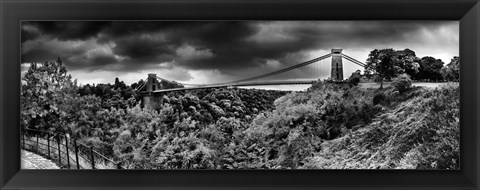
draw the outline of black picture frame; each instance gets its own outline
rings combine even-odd
[[[1,59],[0,68],[0,140],[0,189],[466,189],[480,189],[480,141],[479,118],[480,76],[480,4],[478,0],[251,0],[176,0],[142,0],[138,1],[128,0],[0,0],[0,55]],[[20,113],[19,107],[20,103],[20,20],[456,20],[460,20],[461,94],[461,169],[457,171],[443,170],[255,170],[57,170],[20,170],[20,131],[19,127]]]

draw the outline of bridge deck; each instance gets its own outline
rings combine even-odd
[[[297,85],[312,84],[317,80],[296,80],[294,81],[272,81],[252,82],[246,82],[230,84],[213,85],[209,85],[193,87],[177,88],[169,89],[165,89],[153,91],[153,93],[173,92],[174,91],[194,90],[198,89],[219,88],[233,87],[252,86],[257,86],[278,85]]]

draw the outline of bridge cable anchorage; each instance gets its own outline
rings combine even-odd
[[[360,66],[365,67],[366,67],[366,64],[355,59],[347,55],[342,53],[342,55],[341,53],[342,57]]]
[[[212,85],[217,85],[232,84],[239,83],[243,82],[250,81],[271,76],[286,72],[297,68],[312,64],[313,63],[320,61],[329,57],[331,57],[331,53],[325,55],[324,56],[318,57],[314,59],[300,63],[286,68],[275,71],[257,76],[251,77],[244,79],[233,81],[223,83],[209,84]]]

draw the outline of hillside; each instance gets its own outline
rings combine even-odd
[[[109,120],[108,128],[95,128],[98,133],[83,136],[85,143],[92,144],[123,163],[124,168],[179,169],[203,169],[207,168],[224,169],[370,169],[453,169],[459,168],[459,86],[452,84],[438,89],[414,87],[400,94],[394,87],[388,87],[380,90],[376,88],[362,88],[345,84],[324,83],[319,81],[305,92],[287,92],[239,89],[203,90],[185,94],[173,93],[165,95],[163,107],[159,111],[145,109],[138,106],[123,111],[114,109],[110,111],[116,116]]]
[[[382,109],[369,124],[357,130],[352,129],[336,139],[324,142],[320,145],[321,150],[312,157],[308,158],[304,168],[355,169],[440,169],[459,169],[459,85],[449,85],[438,89],[414,88],[403,94],[394,92],[392,87],[378,93],[384,93],[386,97],[392,97],[387,101],[383,101]]]

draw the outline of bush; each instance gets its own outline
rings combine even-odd
[[[392,84],[395,88],[395,89],[399,91],[399,93],[402,93],[411,88],[412,82],[409,75],[407,74],[402,74],[397,77],[393,79]]]
[[[360,72],[360,70],[357,71],[353,73],[352,74],[348,79],[348,83],[352,86],[357,86],[360,81],[361,77]]]
[[[382,104],[387,101],[387,97],[383,94],[385,93],[377,93],[379,94],[375,94],[375,96],[373,98],[373,103],[374,105],[381,104]]]

